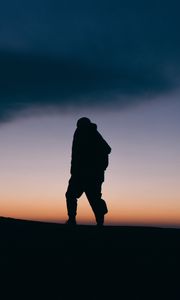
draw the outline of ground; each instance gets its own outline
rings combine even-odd
[[[133,227],[105,226],[101,229],[94,226],[84,226],[80,225],[71,228],[61,224],[56,224],[26,221],[4,218],[0,218],[0,226],[1,238],[0,251],[1,283],[1,295],[3,287],[5,295],[2,300],[16,297],[26,299],[45,299],[73,299],[131,299],[135,300],[144,299],[160,299],[180,300],[180,295],[179,273],[180,261],[180,230],[146,227]]]

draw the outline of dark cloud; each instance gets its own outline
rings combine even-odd
[[[180,49],[178,28],[180,24],[179,13],[179,1],[162,1],[147,3],[143,1],[86,1],[51,1],[33,0],[29,3],[22,1],[13,1],[7,0],[0,11],[0,26],[1,30],[0,53],[0,121],[6,121],[23,109],[35,106],[45,107],[50,105],[61,106],[88,104],[96,104],[113,103],[113,99],[118,100],[119,105],[128,105],[152,96],[167,92],[177,87],[180,70]]]

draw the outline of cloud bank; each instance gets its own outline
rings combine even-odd
[[[51,1],[33,0],[29,3],[22,1],[7,0],[2,6],[0,13],[1,39],[0,44],[0,122],[6,121],[17,115],[21,110],[36,106],[43,108],[50,105],[59,107],[87,105],[93,104],[97,105],[118,103],[119,107],[134,104],[140,101],[148,101],[151,97],[168,92],[177,88],[179,83],[180,67],[180,50],[178,29],[180,25],[178,12],[180,7],[179,1],[160,1],[149,4],[139,0],[135,2],[131,0],[127,1],[86,1]]]

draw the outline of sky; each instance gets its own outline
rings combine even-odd
[[[180,193],[179,189],[180,175],[180,144],[179,137],[180,123],[179,118],[180,110],[179,89],[180,75],[179,10],[179,1],[153,1],[146,3],[142,1],[71,1],[19,1],[8,0],[0,5],[0,145],[0,179],[1,183],[0,196],[0,215],[19,218],[57,222],[64,222],[66,218],[65,194],[69,177],[72,138],[78,117],[87,116],[98,125],[98,129],[111,146],[112,150],[103,188],[103,196],[109,206],[109,213],[106,218],[106,224],[165,226],[180,227]],[[94,217],[86,199],[83,195],[79,200],[78,223],[95,224]]]

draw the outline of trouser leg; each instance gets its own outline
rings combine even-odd
[[[69,218],[75,218],[75,217],[77,213],[77,199],[82,195],[83,191],[82,187],[78,179],[72,176],[71,176],[67,190],[66,195],[65,193],[66,197],[67,211]]]
[[[101,194],[102,181],[95,180],[91,180],[87,183],[86,187],[85,192],[89,202],[95,215],[95,216],[97,223],[102,223],[103,225],[104,219],[104,214],[108,212],[105,209],[105,205],[106,207],[105,201],[101,199],[102,193]]]

